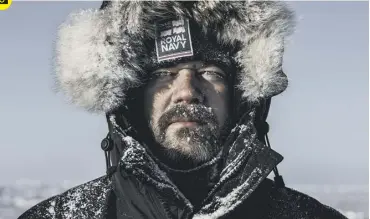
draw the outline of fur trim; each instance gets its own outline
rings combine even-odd
[[[128,89],[140,85],[140,75],[144,72],[140,63],[147,53],[143,41],[148,37],[154,37],[154,27],[152,21],[166,17],[186,17],[193,19],[201,25],[204,32],[211,31],[215,34],[220,44],[241,45],[240,51],[233,57],[241,67],[241,72],[237,72],[241,83],[236,86],[243,91],[243,97],[248,101],[256,101],[279,94],[286,89],[288,82],[286,75],[282,71],[282,62],[284,43],[286,39],[293,31],[295,24],[293,12],[282,2],[241,1],[232,2],[214,1],[199,1],[192,4],[188,2],[162,1],[113,1],[100,10],[84,10],[70,15],[68,19],[60,26],[56,50],[56,78],[59,89],[66,93],[70,101],[93,112],[107,112],[116,108],[124,103],[126,93]]]

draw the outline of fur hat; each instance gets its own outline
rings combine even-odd
[[[286,39],[293,31],[295,26],[294,14],[284,2],[265,1],[198,1],[194,2],[166,1],[113,1],[104,3],[101,9],[82,10],[69,16],[67,20],[60,26],[57,40],[55,62],[56,66],[55,77],[58,88],[66,94],[70,101],[92,112],[109,112],[125,104],[125,98],[129,89],[139,86],[143,82],[139,79],[146,73],[144,66],[149,53],[146,43],[150,39],[154,39],[155,35],[154,21],[167,18],[186,18],[197,23],[202,33],[214,36],[218,44],[239,49],[228,56],[241,68],[237,73],[238,81],[237,88],[241,90],[243,99],[249,102],[257,102],[262,99],[269,98],[284,91],[288,84],[288,80],[282,69],[283,52]]]

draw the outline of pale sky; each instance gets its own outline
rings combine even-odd
[[[285,157],[279,169],[287,184],[368,184],[369,135],[368,120],[369,105],[368,86],[369,78],[368,59],[368,2],[289,2],[300,18],[295,35],[287,46],[284,58],[284,69],[290,80],[289,88],[280,96],[273,98],[268,122],[271,128],[269,137],[273,148]],[[103,175],[105,171],[105,158],[100,146],[100,140],[108,133],[104,115],[92,115],[63,101],[61,97],[52,92],[52,58],[57,27],[72,11],[82,8],[99,7],[101,2],[14,2],[7,11],[0,11],[1,30],[0,39],[0,140],[0,171],[1,175],[0,184],[12,183],[20,179],[31,179],[52,182],[67,180],[87,181]]]

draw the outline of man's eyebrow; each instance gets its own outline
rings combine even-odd
[[[219,60],[209,60],[205,62],[205,65],[215,66],[221,69],[222,71],[227,72],[230,67],[228,64]]]
[[[187,64],[174,61],[176,62],[167,62],[157,66],[157,68],[150,72],[167,71],[171,71],[175,69],[179,70],[182,69],[198,69],[196,70],[212,67],[218,68],[224,73],[226,73],[227,66],[221,62],[215,61],[210,61],[204,62],[198,65],[199,64]]]
[[[214,63],[210,63],[206,65],[200,68],[200,69],[215,68],[220,69],[218,70],[221,74],[222,73],[226,74],[227,70],[226,72],[225,67],[219,65]]]
[[[159,69],[154,69],[156,70],[152,71],[152,73],[161,72],[172,72],[172,69],[170,68],[157,68]]]

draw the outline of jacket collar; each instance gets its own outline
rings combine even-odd
[[[144,183],[148,183],[155,187],[158,192],[166,190],[167,196],[173,197],[173,201],[189,215],[193,215],[195,219],[214,218],[218,218],[229,213],[248,198],[251,194],[271,172],[275,166],[283,160],[282,156],[262,143],[257,138],[257,133],[253,124],[253,120],[255,112],[251,111],[249,117],[250,119],[244,124],[236,126],[232,131],[235,137],[235,139],[231,145],[223,150],[222,168],[216,184],[203,202],[202,207],[195,212],[194,206],[190,202],[179,190],[175,184],[169,179],[165,170],[161,166],[156,159],[154,159],[146,148],[133,138],[129,136],[125,136],[122,132],[118,131],[120,129],[114,121],[115,119],[113,114],[110,119],[112,123],[113,127],[117,128],[115,133],[119,135],[119,139],[125,146],[122,151],[119,166],[119,170],[121,173],[134,176]],[[220,161],[216,158],[205,165],[212,165]]]

